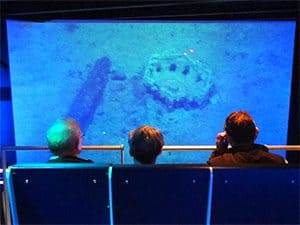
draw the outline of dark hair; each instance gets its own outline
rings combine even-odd
[[[80,142],[81,135],[81,131],[79,126],[75,120],[71,118],[66,118],[64,119],[60,119],[55,122],[48,130],[47,133],[47,137],[48,147],[53,154],[60,156],[62,156],[71,152],[72,152],[77,149]]]
[[[129,137],[130,155],[134,157],[137,161],[143,164],[151,164],[155,163],[157,156],[161,153],[163,145],[164,145],[164,139],[162,133],[157,129],[153,127],[149,126],[143,126],[130,132]]]
[[[256,126],[254,121],[250,114],[244,111],[237,111],[239,112],[234,112],[229,115],[226,119],[225,124],[225,130],[227,133],[235,143],[240,144],[252,142],[254,142],[254,141],[256,137]]]

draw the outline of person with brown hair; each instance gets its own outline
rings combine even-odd
[[[71,118],[67,118],[63,119],[59,119],[47,130],[47,138],[48,146],[50,150],[54,155],[48,162],[55,163],[63,163],[67,162],[80,163],[91,163],[94,161],[80,158],[77,156],[80,154],[82,146],[82,139],[83,135],[79,126],[75,120]]]
[[[207,164],[214,166],[231,166],[249,164],[272,165],[285,165],[286,161],[280,156],[269,152],[268,148],[266,146],[254,143],[258,134],[259,130],[256,126],[253,119],[248,112],[243,111],[239,111],[231,113],[226,119],[224,127],[224,131],[217,134],[216,141],[216,150],[212,152]],[[230,143],[231,148],[227,148]]]
[[[146,125],[138,128],[130,132],[129,135],[128,141],[130,149],[130,155],[134,158],[134,162],[137,164],[155,164],[157,156],[161,154],[162,152],[162,148],[164,144],[164,139],[162,133],[157,129],[151,126]]]

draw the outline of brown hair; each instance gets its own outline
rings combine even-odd
[[[153,127],[146,125],[141,127],[140,127],[130,132],[129,137],[130,155],[134,157],[137,161],[143,164],[154,164],[158,155],[162,152],[162,148],[164,144],[164,139],[162,133],[157,129]]]
[[[227,133],[235,143],[239,144],[248,143],[253,143],[256,137],[256,128],[255,123],[253,119],[248,112],[244,111],[237,111],[239,112],[234,112],[229,115],[226,119],[225,124],[225,130]]]

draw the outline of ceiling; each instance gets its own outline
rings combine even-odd
[[[240,0],[222,0],[174,1],[123,1],[119,0],[109,1],[95,1],[87,0],[85,1],[0,1],[1,5],[1,19],[8,19],[40,20],[59,19],[172,19],[253,19],[280,18],[291,19],[295,19],[299,18],[300,1],[269,0],[267,1],[262,0],[258,1]]]

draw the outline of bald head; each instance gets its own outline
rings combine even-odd
[[[48,129],[47,134],[47,138],[48,146],[51,152],[56,155],[59,156],[75,156],[80,153],[81,147],[81,143],[82,135],[81,130],[79,126],[74,119],[70,118],[65,118],[67,119],[62,119],[58,120]]]

